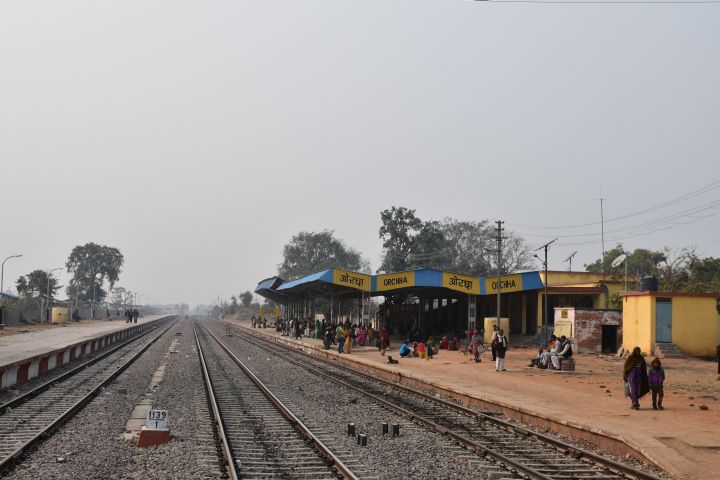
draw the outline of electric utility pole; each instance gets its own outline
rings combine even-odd
[[[536,251],[544,249],[544,260],[539,258],[536,254],[533,256],[542,262],[544,269],[544,277],[543,281],[544,291],[544,297],[543,320],[542,328],[545,341],[547,344],[547,329],[549,314],[548,289],[548,249],[551,244],[558,240],[556,237],[555,239],[547,243],[535,250]]]
[[[601,234],[602,256],[602,261],[601,261],[603,272],[603,279],[605,276],[605,254],[606,254],[604,238],[604,215],[603,204],[605,199],[602,197],[598,200],[600,200],[600,204],[601,226]]]
[[[503,238],[502,236],[503,228],[502,226],[504,222],[499,220],[495,222],[497,226],[496,230],[497,234],[496,236],[497,246],[497,300],[496,323],[497,326],[500,327],[501,306],[501,275],[502,253],[502,242]]]

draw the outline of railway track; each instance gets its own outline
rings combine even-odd
[[[522,427],[486,412],[470,409],[401,385],[386,381],[298,351],[289,347],[266,341],[241,330],[232,329],[244,341],[270,352],[292,364],[310,371],[318,376],[368,397],[386,408],[451,438],[469,450],[507,471],[508,478],[522,478],[542,480],[556,479],[609,480],[659,480],[656,476],[543,434]]]
[[[351,469],[294,415],[231,351],[219,338],[207,329],[196,324],[195,336],[207,390],[216,422],[218,434],[227,463],[228,476],[232,479],[266,479],[271,478],[294,479],[329,479],[344,478],[354,480],[358,478]]]
[[[176,322],[171,322],[166,326],[164,322],[59,376],[48,381],[0,406],[0,473],[20,462],[26,452],[77,413],[105,386],[126,369],[168,330]],[[156,333],[147,341],[143,342],[152,332]]]

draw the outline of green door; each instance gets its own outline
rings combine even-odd
[[[656,342],[663,343],[672,343],[672,299],[666,298],[656,298]]]

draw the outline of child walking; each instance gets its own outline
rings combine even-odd
[[[663,384],[665,379],[665,375],[659,358],[654,358],[651,364],[651,368],[649,372],[648,379],[652,395],[653,410],[663,410],[662,402],[664,394],[663,389]]]

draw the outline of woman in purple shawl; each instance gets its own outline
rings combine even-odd
[[[639,347],[635,347],[631,355],[629,355],[625,362],[624,367],[623,380],[629,384],[630,396],[632,403],[632,408],[639,410],[639,399],[649,392],[649,386],[646,362]]]

